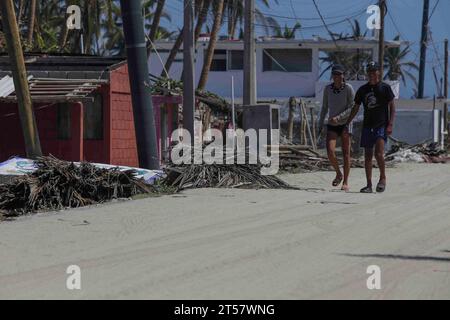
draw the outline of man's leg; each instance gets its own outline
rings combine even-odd
[[[373,166],[372,162],[374,154],[374,152],[373,148],[367,148],[366,146],[365,151],[365,168],[367,183],[367,187],[372,187],[372,166]]]
[[[343,183],[342,190],[348,191],[349,187],[348,186],[348,180],[350,171],[351,163],[351,136],[347,129],[345,129],[342,135],[342,149],[344,161],[344,178]]]
[[[333,185],[336,186],[335,182],[341,180],[343,176],[341,170],[340,171],[338,160],[335,153],[336,145],[337,133],[332,131],[328,131],[327,134],[327,152],[329,160],[336,173],[336,177],[334,181],[333,180]]]
[[[382,183],[384,186],[386,183],[385,165],[384,152],[385,142],[382,138],[378,138],[375,147],[375,156],[380,172],[380,178],[379,183]]]

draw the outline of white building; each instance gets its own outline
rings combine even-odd
[[[334,51],[351,51],[357,50],[368,52],[376,61],[378,54],[378,42],[372,39],[356,40],[340,40],[336,43],[331,40],[291,40],[270,38],[258,40],[256,44],[257,82],[257,93],[258,101],[271,101],[275,100],[283,104],[290,96],[301,97],[308,97],[321,102],[321,93],[326,82],[319,82],[320,70],[320,60],[321,52]],[[220,40],[217,44],[214,57],[208,79],[206,89],[225,98],[231,98],[231,78],[234,77],[236,102],[241,101],[243,93],[243,41],[231,40]],[[160,76],[163,66],[173,45],[174,41],[168,40],[166,41],[158,41],[156,45],[158,54],[152,53],[149,63],[150,73]],[[203,64],[203,60],[208,44],[208,39],[203,39],[197,43],[195,65],[196,80],[198,81]],[[169,76],[180,80],[183,66],[183,54],[181,48],[176,57],[175,61],[170,70]],[[386,47],[399,47],[402,43],[394,41],[386,41]],[[391,84],[398,98],[399,92],[399,82]],[[366,81],[352,82],[355,90]]]

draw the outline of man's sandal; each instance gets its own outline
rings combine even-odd
[[[360,190],[360,193],[373,193],[372,187],[367,186],[363,188]]]
[[[385,183],[380,182],[377,184],[376,191],[380,193],[384,192],[386,187]]]

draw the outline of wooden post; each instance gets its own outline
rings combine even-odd
[[[423,0],[424,4],[423,9],[422,28],[420,46],[420,62],[419,71],[418,94],[418,99],[423,99],[424,95],[425,76],[426,60],[427,46],[428,36],[429,12],[429,8],[430,0]]]
[[[255,0],[245,0],[244,13],[244,71],[243,80],[244,84],[243,97],[243,101],[244,105],[253,105],[257,103],[256,80],[256,54],[255,31]]]
[[[386,1],[384,0],[379,0],[380,14],[380,22],[379,43],[379,50],[378,55],[379,53],[378,60],[380,70],[381,78],[382,79],[383,79],[384,73],[384,51],[385,45],[384,40],[385,22],[386,5]]]
[[[293,137],[294,117],[294,112],[296,104],[296,100],[295,97],[291,97],[290,96],[288,108],[289,106],[289,112],[287,124],[287,138],[292,144]]]
[[[314,114],[314,109],[312,106],[310,109],[311,124],[312,138],[313,147],[315,151],[317,147],[316,125]]]
[[[19,114],[24,138],[27,158],[34,159],[42,154],[41,147],[30,94],[22,47],[20,41],[20,37],[12,0],[2,0],[0,3],[0,13],[2,17],[3,26],[7,48],[10,59],[15,90],[17,97]]]
[[[444,94],[445,100],[448,100],[449,96],[448,95],[448,74],[449,54],[448,43],[448,39],[445,39],[445,50],[444,57],[445,61],[444,78]],[[444,105],[444,127],[445,125],[444,131],[448,133],[448,106],[447,101]]]

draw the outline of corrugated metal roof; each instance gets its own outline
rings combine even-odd
[[[109,82],[107,80],[91,79],[63,79],[41,78],[29,78],[29,88],[32,101],[37,102],[58,102],[75,101],[92,100],[93,98],[87,96],[104,84]],[[0,80],[0,100],[10,102],[16,102],[17,98],[15,91],[12,77],[6,76]]]

